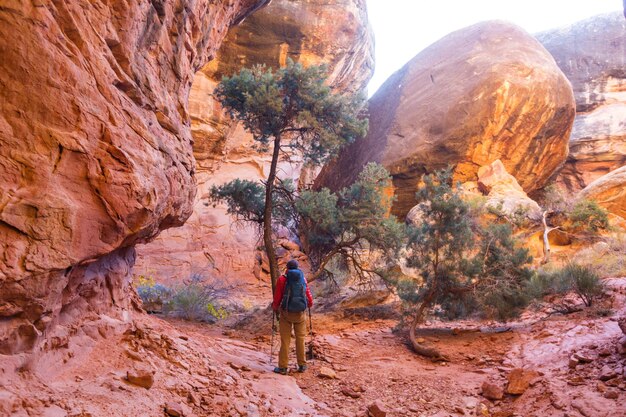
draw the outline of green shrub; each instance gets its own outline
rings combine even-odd
[[[605,230],[609,228],[608,211],[598,205],[596,201],[583,199],[575,203],[575,204],[568,216],[572,223],[574,228],[584,230],[595,233],[601,230]]]
[[[563,268],[551,271],[541,270],[535,272],[527,284],[526,290],[528,295],[533,298],[540,299],[549,295],[563,295],[573,291],[583,302],[588,307],[592,305],[594,299],[602,294],[603,290],[603,286],[600,277],[590,268],[581,264],[570,263]],[[560,305],[561,301],[554,301]],[[556,310],[563,310],[561,307]]]
[[[185,284],[175,289],[166,305],[165,312],[187,320],[207,321],[212,322],[216,320],[226,318],[228,315],[227,310],[219,305],[218,301],[223,298],[227,294],[228,289],[207,283],[205,279],[200,275],[194,274]]]
[[[162,310],[163,304],[167,302],[171,296],[172,290],[167,286],[157,283],[152,276],[139,275],[135,280],[135,287],[139,296],[142,301],[144,309],[149,312],[158,312]]]
[[[592,304],[594,299],[602,294],[603,290],[603,285],[598,275],[588,267],[582,265],[571,263],[564,268],[562,273],[567,281],[569,281],[572,289],[589,308]]]

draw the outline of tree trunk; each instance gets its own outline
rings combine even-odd
[[[547,224],[547,219],[548,211],[544,211],[542,215],[542,222],[544,227],[543,240],[543,247],[544,257],[541,263],[544,264],[548,263],[550,259],[550,254],[551,250],[548,236],[550,232],[554,230],[559,229],[559,227],[554,227],[550,228]]]
[[[422,321],[423,315],[425,310],[429,303],[424,301],[415,315],[410,327],[409,332],[409,339],[411,343],[413,350],[420,355],[430,358],[436,361],[448,361],[448,359],[441,354],[438,350],[432,347],[428,347],[423,345],[417,341],[416,335],[416,331],[418,326]]]
[[[272,290],[272,294],[274,294],[277,280],[279,276],[278,265],[275,249],[273,245],[272,234],[272,214],[273,204],[272,197],[274,188],[274,184],[276,177],[277,165],[279,157],[281,136],[276,134],[274,141],[274,146],[270,169],[266,185],[265,202],[263,224],[263,237],[266,255],[267,255],[270,269],[271,284]]]

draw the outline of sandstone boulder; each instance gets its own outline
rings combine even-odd
[[[517,181],[515,177],[509,174],[499,159],[488,165],[478,168],[478,185],[480,190],[487,195],[487,199],[486,206],[498,211],[511,218],[523,217],[533,220],[539,220],[541,217],[541,208],[535,201],[529,198]]]
[[[74,311],[73,304],[82,312],[62,320],[69,325],[73,319],[83,320],[87,310],[97,314],[116,306],[119,312],[129,308],[127,283],[134,255],[129,253],[135,243],[149,241],[163,229],[183,224],[192,211],[196,185],[187,100],[193,74],[215,55],[227,29],[267,0],[148,2],[107,1],[103,3],[72,0],[61,2],[5,1],[0,9],[0,189],[0,306],[11,305],[0,318],[0,352],[4,353],[34,348],[34,341],[58,321],[59,312]],[[120,290],[123,299],[112,300]],[[92,261],[91,267],[76,266]]]
[[[597,179],[588,185],[580,192],[580,196],[584,198],[595,200],[602,206],[612,213],[626,219],[626,166],[623,166]]]
[[[484,397],[490,400],[501,400],[504,395],[504,391],[499,385],[485,381],[481,386],[481,392]]]
[[[624,93],[626,86],[626,21],[619,11],[590,18],[566,27],[537,34],[537,38],[554,57],[557,63],[572,84],[577,106],[577,112],[570,140],[570,151],[566,163],[558,176],[558,182],[573,192],[584,188],[596,179],[626,164],[626,100]]]
[[[266,179],[270,157],[253,149],[251,136],[239,125],[233,123],[211,97],[214,88],[224,75],[230,75],[245,67],[261,64],[276,68],[285,63],[288,57],[305,65],[324,64],[328,66],[330,83],[337,91],[352,92],[364,90],[373,71],[373,35],[368,21],[365,3],[361,0],[344,0],[295,2],[290,0],[273,0],[270,5],[248,17],[241,25],[230,30],[215,59],[204,67],[195,75],[189,97],[189,111],[194,142],[193,152],[197,162],[195,175],[198,187],[193,213],[183,227],[168,230],[147,246],[139,246],[136,269],[138,274],[153,275],[158,280],[179,281],[196,272],[218,275],[225,279],[250,280],[256,284],[256,278],[267,278],[255,261],[255,248],[258,236],[253,227],[235,225],[224,207],[205,204],[211,186],[221,184],[236,178],[255,180]],[[307,182],[307,172],[301,173],[301,163],[280,162],[281,176]],[[294,238],[287,233],[286,238]]]
[[[367,161],[381,162],[392,173],[396,202],[392,211],[403,218],[415,204],[415,190],[422,174],[455,164],[455,181],[475,181],[479,167],[500,159],[507,170],[515,174],[524,191],[529,192],[541,188],[565,160],[568,150],[568,140],[575,112],[573,95],[569,83],[548,52],[530,35],[516,26],[502,22],[494,21],[476,24],[448,35],[424,50],[386,81],[369,102],[370,126],[368,135],[347,148],[334,163],[327,164],[316,181],[317,186],[337,189],[352,183]]]
[[[507,384],[505,392],[508,394],[516,395],[520,395],[524,393],[535,381],[539,375],[536,371],[521,369],[522,368],[517,368],[512,370],[509,374],[507,378],[508,383]]]

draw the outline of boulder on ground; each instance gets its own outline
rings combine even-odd
[[[509,174],[500,160],[497,160],[488,165],[478,168],[478,185],[480,190],[487,195],[487,199],[486,206],[500,211],[505,215],[511,217],[522,216],[534,220],[539,220],[541,217],[541,209],[539,205],[526,194],[513,175]]]
[[[152,387],[154,383],[154,371],[143,369],[136,369],[127,371],[126,380],[131,384],[148,389]]]
[[[499,385],[485,381],[481,387],[481,392],[484,397],[490,400],[501,400],[504,395],[504,391]]]
[[[376,400],[368,406],[367,410],[370,417],[386,417],[388,413],[387,407],[379,400]]]
[[[520,368],[516,368],[510,372],[507,378],[508,382],[505,393],[515,395],[520,395],[524,393],[534,382],[539,375],[536,371],[531,370],[527,370]]]
[[[475,181],[479,167],[500,159],[507,170],[514,173],[525,192],[540,189],[564,162],[568,152],[568,140],[575,112],[575,102],[570,84],[551,56],[532,36],[514,25],[497,21],[477,24],[449,34],[420,53],[385,82],[369,102],[370,126],[367,136],[347,147],[335,161],[325,166],[316,181],[316,186],[339,189],[353,182],[366,163],[372,161],[381,163],[391,172],[396,199],[392,212],[403,218],[415,204],[415,191],[422,175],[451,165],[455,166],[455,181]]]
[[[626,165],[595,180],[582,190],[579,195],[584,198],[594,200],[600,205],[605,208],[610,212],[616,215],[626,219]]]

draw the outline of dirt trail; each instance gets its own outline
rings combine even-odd
[[[510,331],[493,332],[501,328],[492,323],[484,323],[482,328],[471,322],[456,322],[446,329],[444,323],[432,323],[432,327],[424,329],[421,335],[426,342],[437,346],[450,359],[449,363],[434,363],[415,355],[401,336],[391,332],[396,321],[375,320],[371,321],[342,319],[336,316],[317,316],[315,320],[317,351],[320,357],[312,363],[310,371],[304,374],[290,373],[305,394],[317,402],[318,406],[332,416],[365,416],[368,405],[377,400],[384,404],[389,416],[457,416],[461,415],[606,417],[626,416],[626,356],[618,352],[618,341],[623,335],[614,318],[602,316],[611,311],[614,316],[623,315],[626,295],[626,279],[607,280],[609,296],[596,308],[565,316],[555,315],[546,318],[536,313],[527,313],[520,322],[510,323]],[[490,401],[481,396],[481,385],[486,381],[505,388],[509,376],[516,367],[537,373],[530,387],[521,395],[505,395],[502,400]],[[322,367],[334,370],[336,378],[320,378]],[[572,356],[582,360],[572,363]]]
[[[161,319],[151,316],[138,317],[124,334],[105,332],[111,322],[95,323],[92,331],[81,330],[68,342],[35,359],[24,356],[0,363],[0,415],[66,417],[133,416],[157,417],[180,414],[187,416],[366,416],[368,406],[377,400],[388,416],[525,416],[610,417],[626,416],[626,356],[618,350],[618,341],[623,334],[613,317],[623,314],[626,295],[626,279],[608,281],[611,295],[597,308],[565,316],[555,315],[541,321],[536,314],[528,314],[508,331],[496,333],[492,323],[459,322],[449,323],[432,322],[419,336],[439,348],[451,361],[434,363],[415,355],[401,334],[392,333],[395,320],[315,314],[314,320],[317,357],[304,375],[293,372],[288,376],[272,374],[269,359],[269,319],[259,315],[242,329],[227,329],[203,324]],[[527,390],[521,395],[505,395],[502,400],[488,401],[481,393],[481,385],[487,381],[503,389],[514,368],[536,371]],[[143,370],[152,376],[153,384],[149,389],[130,383],[127,376]],[[335,378],[322,378],[319,373],[335,373]],[[613,316],[604,318],[601,313],[609,308]]]

